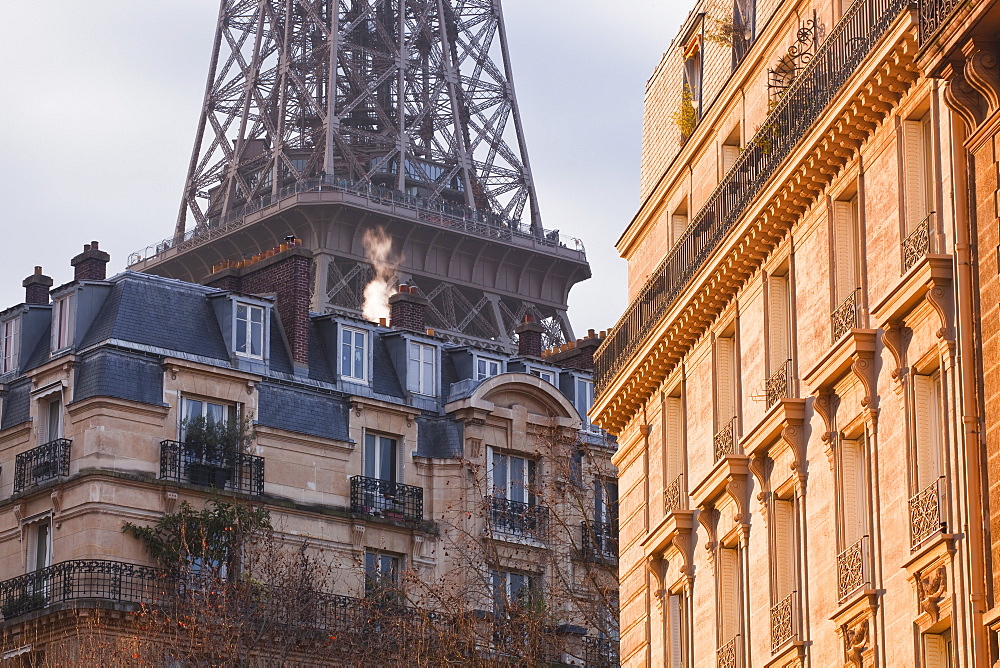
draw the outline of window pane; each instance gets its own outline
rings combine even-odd
[[[527,503],[525,459],[518,457],[510,457],[510,499],[522,503]]]
[[[244,313],[242,318],[238,315],[236,323],[236,332],[234,345],[236,352],[245,353],[247,352],[247,343],[248,325],[245,316],[245,307],[238,307],[238,311],[243,309]]]
[[[250,313],[252,322],[256,324],[263,324],[263,317],[264,309],[257,307],[250,307]]]
[[[376,463],[377,459],[376,452],[376,436],[369,434],[365,434],[364,466],[364,473],[365,477],[372,478],[376,478]]]
[[[365,379],[365,334],[358,331],[355,335],[355,341],[353,354],[354,356],[354,377],[360,379]]]
[[[506,496],[507,492],[507,456],[499,453],[493,453],[493,479],[494,495]]]
[[[261,322],[253,322],[251,325],[251,334],[250,343],[251,349],[250,353],[255,356],[262,356],[263,338],[263,326]]]
[[[208,422],[221,423],[226,423],[226,407],[218,404],[210,403],[204,403],[205,409],[205,416]]]
[[[379,439],[381,445],[379,478],[386,481],[395,482],[396,477],[395,440],[383,437]]]
[[[352,349],[350,343],[350,333],[345,331],[344,334],[344,339],[341,346],[341,354],[340,367],[342,375],[351,376]]]
[[[434,393],[434,368],[433,357],[429,354],[425,356],[425,362],[423,366],[423,376],[421,384],[421,392],[424,394],[430,395]],[[427,351],[428,353],[433,352],[428,347]]]

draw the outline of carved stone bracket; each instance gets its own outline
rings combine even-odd
[[[162,502],[163,512],[168,515],[173,513],[178,500],[178,495],[176,492],[164,490],[161,498]]]
[[[705,530],[707,539],[705,545],[709,564],[715,574],[715,550],[718,543],[717,532],[717,523],[719,511],[712,507],[705,507],[697,515],[699,522]]]
[[[991,116],[1000,106],[1000,71],[996,50],[996,45],[973,38],[962,47],[962,51],[966,58],[964,72],[968,84],[978,92],[987,103],[986,116]]]
[[[850,367],[852,372],[863,385],[865,394],[861,405],[871,410],[877,410],[878,406],[877,384],[877,371],[875,361],[875,349],[858,349],[854,352],[854,360]]]
[[[771,461],[768,457],[762,455],[758,455],[751,458],[749,462],[749,468],[758,484],[760,490],[756,497],[761,505],[761,516],[766,526],[769,522],[768,505],[771,492],[768,485],[768,472]]]
[[[894,320],[887,323],[882,336],[883,343],[893,356],[896,367],[892,372],[892,378],[898,381],[897,391],[902,391],[908,370],[906,362],[906,350],[912,335],[912,330],[905,326],[899,321]]]
[[[352,543],[356,549],[360,549],[363,545],[364,541],[365,525],[357,523],[353,525],[351,535]]]
[[[843,625],[842,632],[845,643],[845,648],[849,666],[853,666],[857,668],[862,668],[864,664],[864,656],[870,644],[870,623],[867,617],[852,625]]]
[[[60,515],[61,515],[63,508],[63,492],[62,488],[54,488],[50,494],[50,498],[53,508],[53,523],[56,529],[61,527]]]
[[[929,284],[929,288],[925,298],[939,316],[941,327],[937,333],[938,338],[950,343],[954,342],[953,300],[950,280],[936,279]]]
[[[941,615],[940,607],[947,594],[947,569],[942,565],[925,574],[918,575],[916,582],[919,612],[928,614],[932,623],[937,623]]]
[[[665,574],[665,563],[661,556],[649,555],[646,559],[645,563],[648,571],[653,577],[655,584],[652,593],[657,603],[658,608],[662,609],[664,599],[666,595]]]
[[[826,389],[816,394],[813,401],[813,408],[823,419],[825,430],[821,437],[821,441],[826,445],[826,453],[831,470],[835,467],[835,450],[837,442],[837,433],[835,423],[836,410],[840,400],[839,396],[830,390]]]

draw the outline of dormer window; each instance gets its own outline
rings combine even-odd
[[[368,379],[367,369],[368,351],[368,332],[362,329],[344,326],[341,330],[340,353],[340,373],[342,378],[351,382],[366,383]]]
[[[555,373],[551,370],[534,367],[529,367],[529,373],[551,384],[555,385]]]
[[[16,370],[19,362],[20,332],[20,317],[14,317],[0,323],[0,374],[4,374],[12,372]]]
[[[501,361],[489,358],[476,356],[476,380],[479,381],[501,374],[503,370]]]
[[[259,306],[241,302],[236,302],[234,347],[235,353],[240,356],[256,359],[263,359],[265,339],[265,309]]]
[[[70,293],[54,300],[53,307],[52,322],[53,352],[57,352],[70,347],[73,342],[73,335],[75,311],[75,293]]]
[[[409,391],[415,394],[430,396],[436,396],[436,385],[435,381],[436,371],[436,350],[433,346],[410,340],[408,348],[407,386]]]
[[[575,377],[575,389],[574,404],[581,416],[583,420],[584,429],[591,431],[600,431],[600,429],[591,423],[589,418],[588,413],[593,404],[594,388],[592,380],[584,378]]]

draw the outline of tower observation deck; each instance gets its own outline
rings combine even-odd
[[[361,315],[365,288],[382,270],[365,241],[379,227],[391,249],[390,281],[415,284],[430,301],[428,324],[450,339],[511,350],[513,329],[529,313],[546,326],[548,343],[555,344],[574,338],[566,314],[569,288],[591,275],[580,241],[543,229],[512,81],[500,0],[221,0],[205,96],[174,235],[130,256],[130,269],[201,282],[218,263],[258,254],[293,234],[316,254],[313,310]]]

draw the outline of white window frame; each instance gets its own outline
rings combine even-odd
[[[65,350],[73,345],[75,322],[75,293],[70,292],[54,300],[52,314],[52,352],[56,353]]]
[[[556,384],[557,376],[556,372],[550,369],[532,366],[528,366],[528,373],[541,379],[555,386]]]
[[[480,381],[499,375],[504,372],[504,366],[503,361],[498,359],[479,355],[474,355],[474,362],[475,380]]]
[[[380,581],[387,586],[390,590],[401,591],[404,562],[403,555],[372,548],[366,548],[364,566],[364,593],[366,597],[378,592],[369,591],[369,581]],[[384,559],[389,562],[389,573],[383,572]],[[369,569],[369,557],[374,559],[375,569]]]
[[[602,430],[591,422],[588,415],[589,409],[593,406],[594,396],[594,383],[592,379],[574,375],[573,377],[574,387],[574,399],[573,403],[580,414],[583,422],[583,430],[596,433],[600,433]]]
[[[409,391],[415,394],[432,397],[437,395],[436,389],[437,381],[437,351],[436,347],[422,342],[410,340],[407,344],[407,387]],[[429,381],[426,375],[429,371]]]
[[[340,375],[343,380],[355,383],[367,384],[369,380],[368,366],[369,332],[365,329],[343,325],[341,329],[338,347],[339,355]],[[359,336],[360,340],[361,367],[360,375],[356,375],[356,370]],[[348,353],[346,360],[344,353]]]
[[[235,355],[249,359],[264,360],[266,356],[268,337],[268,309],[261,305],[237,300],[233,306],[233,351]],[[254,337],[253,326],[258,323],[254,322],[251,314],[260,312],[260,331],[259,336],[260,354],[253,354],[252,347]],[[238,334],[241,322],[245,322],[244,340],[240,342]],[[245,319],[240,317],[240,311],[243,307],[247,310]]]
[[[221,413],[221,423],[226,424],[231,420],[238,420],[240,413],[240,405],[216,399],[209,399],[198,396],[182,395],[178,412],[178,427],[179,440],[183,441],[185,436],[184,432],[185,420],[202,417],[215,419]],[[190,409],[196,403],[201,405],[196,415]],[[217,410],[209,411],[209,406],[221,408],[221,411]]]
[[[400,444],[401,439],[397,437],[374,432],[366,432],[364,436],[363,457],[363,470],[365,477],[394,483],[399,482],[401,477]],[[391,471],[382,470],[385,458],[383,449],[388,447],[392,449],[391,464]]]
[[[488,485],[491,496],[498,497],[532,506],[537,505],[537,497],[532,490],[537,481],[539,462],[532,458],[497,450],[490,446],[487,450],[487,467]],[[495,472],[496,468],[495,457],[502,457],[502,464],[505,468],[504,474],[505,484],[502,489],[495,483]],[[515,481],[511,473],[511,462],[514,458],[523,462],[519,481]],[[523,490],[523,501],[521,494]]]
[[[29,573],[37,571],[52,565],[52,516],[48,513],[25,522],[22,529],[23,535],[27,538],[25,548],[25,572]],[[42,526],[46,526],[45,546],[45,553],[43,562],[39,562],[38,554],[39,540],[39,531]]]
[[[521,591],[527,590],[529,596],[538,591],[539,575],[518,571],[503,570],[490,568],[490,589],[493,601],[495,614],[507,615],[518,603]],[[516,593],[512,590],[512,581],[513,577],[525,579],[519,587]],[[498,594],[500,593],[498,585],[503,587],[503,601],[505,605],[503,609],[497,609],[501,602]]]
[[[0,322],[0,375],[13,372],[17,369],[19,364],[21,316],[15,316]]]

